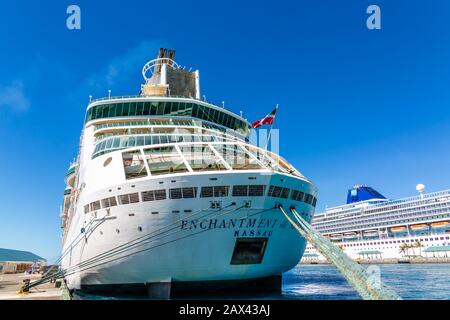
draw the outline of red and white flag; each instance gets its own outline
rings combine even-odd
[[[252,128],[257,128],[263,125],[273,125],[274,120],[278,109],[278,106],[274,108],[271,113],[268,114],[268,115],[261,119],[252,123]]]

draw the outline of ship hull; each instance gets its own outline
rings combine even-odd
[[[69,288],[87,291],[113,291],[147,290],[156,284],[170,285],[174,291],[184,292],[188,289],[225,288],[264,287],[271,291],[280,289],[282,281],[277,281],[282,274],[295,266],[301,259],[306,243],[274,206],[279,202],[286,207],[294,205],[311,220],[314,210],[313,206],[303,203],[295,203],[290,199],[275,198],[266,195],[257,197],[233,197],[181,199],[167,199],[162,201],[142,202],[114,207],[108,211],[102,209],[74,222],[70,236],[66,241],[65,250],[70,252],[63,260],[62,267],[68,271],[65,278]],[[309,182],[293,177],[276,174],[247,173],[233,174],[213,174],[224,185],[248,184],[249,177],[257,177],[258,183],[268,186],[272,183],[281,179],[285,187],[310,192],[313,187]],[[181,177],[182,186],[195,186],[199,188],[210,179],[211,175],[194,175]],[[150,179],[133,182],[133,192],[154,188],[156,182]],[[80,228],[84,228],[83,239],[70,250],[70,245],[79,235]],[[211,208],[211,202],[220,203],[220,208]],[[132,185],[124,184],[119,188],[126,191]],[[163,183],[174,181],[172,176]]]

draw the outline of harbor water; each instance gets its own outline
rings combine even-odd
[[[333,265],[302,265],[296,267],[283,275],[283,285],[282,294],[278,296],[252,297],[245,297],[249,299],[288,299],[311,300],[347,300],[360,299],[358,295]],[[385,265],[378,265],[382,281],[387,285],[394,289],[403,299],[450,300],[450,264],[387,264]],[[145,299],[145,297],[137,296],[103,296],[83,294],[75,294],[73,299],[92,300],[131,299]],[[208,297],[192,297],[193,299],[198,298],[217,298],[210,296]],[[230,299],[236,298],[241,299],[244,297],[233,297],[226,297]]]

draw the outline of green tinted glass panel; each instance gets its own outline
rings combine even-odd
[[[89,109],[86,114],[85,120],[86,122],[97,119],[103,118],[135,116],[171,116],[191,116],[195,118],[212,122],[233,129],[247,130],[247,124],[221,111],[197,104],[181,102],[130,102],[128,103],[119,103],[95,106]]]

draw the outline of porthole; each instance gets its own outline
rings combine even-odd
[[[106,159],[103,164],[104,167],[108,166],[111,162],[112,161],[112,157],[110,157]]]
[[[119,229],[118,229],[116,229],[116,233],[118,233],[119,235],[120,231]]]
[[[139,226],[138,229],[139,232],[142,232],[143,228],[142,230],[142,227]]]
[[[103,231],[98,232],[101,234],[99,235],[103,235]]]

